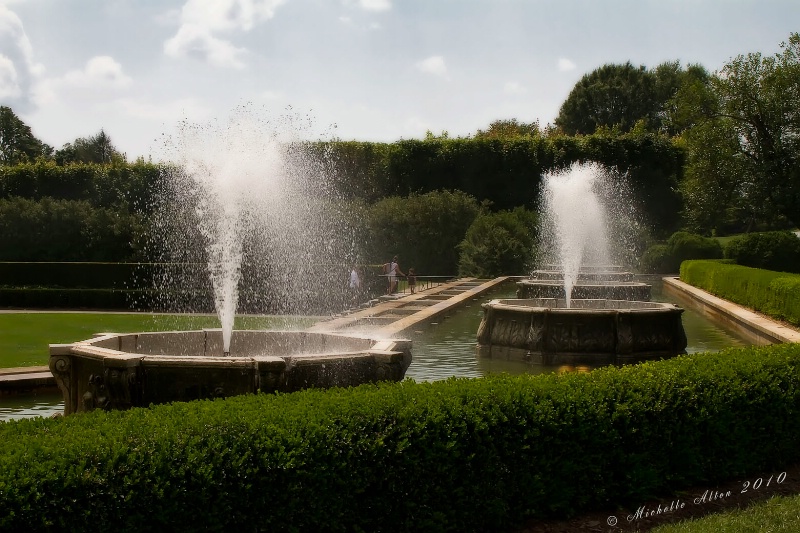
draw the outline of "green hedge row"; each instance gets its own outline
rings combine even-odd
[[[6,288],[0,287],[0,307],[9,308],[36,309],[101,309],[105,310],[120,309],[130,310],[137,307],[135,302],[139,301],[142,297],[142,291],[121,290],[113,289],[68,289],[46,288]]]
[[[152,265],[139,263],[106,263],[84,262],[0,262],[0,285],[18,287],[84,288],[88,289],[107,288],[126,289],[146,287],[152,284]]]
[[[683,261],[693,259],[721,259],[724,255],[722,247],[718,240],[687,232],[679,231],[671,235],[664,244],[655,244],[647,248],[640,259],[640,271],[644,273],[662,273],[666,274],[678,272]]]
[[[90,202],[93,207],[118,208],[123,205],[132,212],[150,212],[154,206],[154,197],[160,188],[161,168],[156,164],[139,162],[124,164],[104,165],[85,163],[58,165],[52,161],[36,161],[38,162],[7,166],[0,166],[0,199],[23,198],[34,200],[49,198]]]
[[[773,472],[800,459],[800,345],[780,345],[687,356],[620,368],[609,367],[585,374],[498,376],[427,383],[406,382],[272,396],[254,395],[107,413],[97,412],[58,419],[33,419],[0,423],[0,529],[7,531],[415,531],[501,531],[533,517],[564,516],[618,504],[632,509],[646,499],[700,484],[711,485],[729,477]]]
[[[730,240],[725,248],[725,257],[733,260],[738,264],[746,266],[784,272],[800,273],[800,238],[791,231],[772,231],[768,232],[753,233],[737,236]]]
[[[681,264],[680,273],[681,280],[725,299],[795,325],[800,325],[800,275],[759,269],[713,261],[701,261],[686,261]]]
[[[677,190],[682,175],[685,153],[667,137],[656,135],[632,135],[612,136],[596,134],[587,136],[519,137],[500,139],[477,138],[404,140],[389,144],[362,142],[319,143],[316,148],[326,163],[327,172],[338,188],[349,197],[355,196],[373,202],[388,195],[405,196],[413,192],[423,193],[441,189],[462,191],[478,199],[491,201],[495,209],[512,209],[519,206],[534,208],[538,202],[541,174],[566,167],[577,161],[595,161],[627,173],[627,180],[642,212],[648,217],[647,223],[659,231],[668,233],[677,229],[682,202]]]

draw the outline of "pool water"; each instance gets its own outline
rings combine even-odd
[[[476,343],[477,329],[483,314],[481,304],[496,298],[515,298],[515,286],[510,284],[472,300],[447,315],[407,333],[407,337],[413,340],[412,356],[413,360],[405,376],[418,381],[433,381],[456,377],[481,377],[492,373],[533,374],[568,371],[589,371],[590,367],[549,366],[514,360],[507,360],[477,356]],[[688,341],[687,353],[714,352],[728,347],[749,345],[746,340],[732,331],[722,328],[687,306],[682,317]],[[50,416],[63,411],[63,401],[59,394],[50,392],[26,396],[0,397],[0,421],[39,416]],[[653,286],[653,301],[672,301],[661,293],[661,285],[656,282]]]

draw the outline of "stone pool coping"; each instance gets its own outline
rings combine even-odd
[[[733,328],[758,345],[781,343],[800,343],[800,332],[796,329],[748,309],[718,297],[712,294],[681,281],[677,276],[663,277],[663,290],[712,319],[723,323]]]

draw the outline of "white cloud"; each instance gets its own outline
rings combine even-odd
[[[111,94],[117,94],[132,84],[132,79],[124,72],[120,63],[110,56],[97,56],[90,59],[82,69],[71,70],[62,76],[44,80],[37,86],[37,101],[40,105],[53,104],[60,100],[67,101],[93,101],[99,96],[107,96]]]
[[[111,88],[116,87],[118,88],[128,86],[131,82],[131,78],[124,73],[121,64],[109,56],[97,56],[90,59],[82,70],[74,70],[67,73],[62,79],[63,83],[71,86],[85,88],[95,88],[102,87]]]
[[[205,61],[214,66],[220,67],[243,68],[246,64],[239,58],[246,53],[245,49],[236,47],[228,41],[215,37],[205,28],[191,24],[183,24],[174,37],[166,41],[164,45],[164,52],[169,56],[175,58],[192,57]]]
[[[0,100],[5,101],[9,101],[14,100],[20,97],[22,92],[18,82],[18,76],[13,63],[10,59],[0,54]]]
[[[565,72],[570,71],[575,69],[576,67],[575,63],[569,59],[565,58],[558,58],[558,71]]]
[[[4,5],[0,3],[0,96],[3,100],[3,104],[11,107],[18,112],[24,112],[36,107],[36,86],[41,75],[44,71],[42,66],[35,63],[32,47],[19,17]]]
[[[359,0],[358,4],[362,8],[368,11],[385,11],[391,9],[391,0]]]
[[[265,100],[277,100],[283,98],[283,93],[275,91],[271,91],[267,90],[260,93],[261,98]]]
[[[164,122],[173,122],[188,116],[206,119],[209,115],[209,107],[196,98],[184,98],[156,104],[139,100],[127,98],[121,98],[110,103],[109,107],[123,110],[125,114],[133,118]]]
[[[240,68],[245,67],[241,57],[247,51],[237,46],[215,34],[236,31],[249,31],[257,24],[274,18],[276,9],[286,0],[187,0],[180,12],[180,27],[174,36],[165,42],[164,50],[167,55],[174,58],[193,57],[203,60],[214,66]]]
[[[504,92],[507,94],[512,94],[519,95],[527,93],[527,89],[519,83],[514,81],[508,81],[504,86]]]
[[[447,69],[444,58],[441,56],[432,56],[417,63],[416,66],[422,72],[435,75],[443,78],[447,78]]]

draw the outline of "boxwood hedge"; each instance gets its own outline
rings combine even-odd
[[[800,348],[798,344],[729,350],[718,354],[699,354],[620,368],[608,367],[585,374],[498,376],[424,383],[405,382],[329,390],[310,390],[284,395],[254,395],[160,406],[123,412],[96,412],[57,419],[33,419],[0,423],[0,529],[7,531],[474,531],[501,531],[532,517],[565,516],[599,507],[634,504],[696,484],[711,484],[731,476],[757,474],[795,462],[800,455]]]
[[[681,280],[723,298],[778,319],[787,321],[795,325],[800,325],[800,274],[795,274],[771,271],[714,261],[699,261],[686,261],[681,264],[680,273]]]

